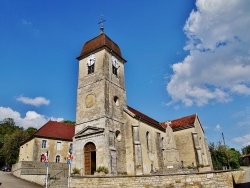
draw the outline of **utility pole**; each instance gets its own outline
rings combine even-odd
[[[223,132],[222,131],[222,135],[224,146],[226,147],[224,136]]]
[[[224,137],[223,131],[222,133],[223,143],[226,150],[225,138]],[[230,169],[230,164],[229,159],[227,155],[227,152],[226,155],[227,159],[228,169]]]

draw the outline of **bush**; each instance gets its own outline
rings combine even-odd
[[[76,168],[73,168],[72,173],[73,174],[80,174],[80,169]]]
[[[104,172],[106,174],[110,173],[109,172],[108,168],[104,166],[99,166],[96,171],[96,172],[100,173],[98,172]]]

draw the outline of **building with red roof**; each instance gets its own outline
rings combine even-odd
[[[41,162],[43,156],[47,155],[47,160],[51,162],[57,162],[66,163],[66,157],[68,152],[72,150],[72,146],[73,138],[75,131],[75,125],[67,123],[59,122],[50,120],[39,129],[29,138],[21,145],[19,155],[19,161],[34,161]]]

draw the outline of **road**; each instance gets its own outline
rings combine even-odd
[[[239,183],[235,185],[235,188],[250,188],[250,167],[243,167],[245,172],[243,177]]]
[[[43,187],[43,186],[32,183],[18,178],[12,175],[11,172],[6,172],[0,171],[0,181],[2,184],[1,186],[0,184],[0,188],[39,188]]]
[[[246,183],[250,182],[250,167],[246,167],[244,168],[245,172],[241,183]]]

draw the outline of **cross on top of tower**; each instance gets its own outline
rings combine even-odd
[[[101,15],[101,21],[97,24],[100,24],[100,33],[104,33],[104,24],[103,24],[106,20],[103,19],[103,15]]]

